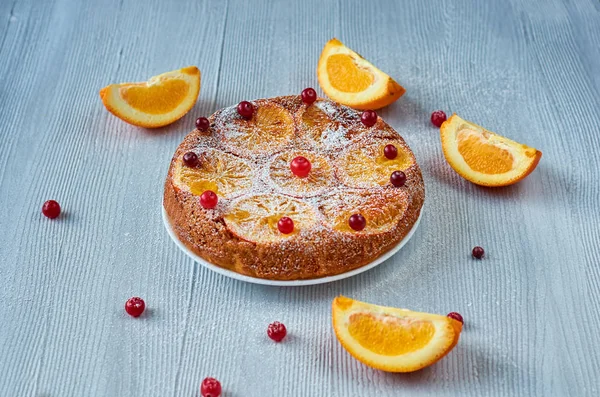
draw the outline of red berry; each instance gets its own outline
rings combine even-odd
[[[277,224],[279,231],[284,234],[289,234],[293,232],[294,228],[294,223],[292,219],[288,217],[283,217],[281,218],[280,218]]]
[[[198,130],[202,131],[206,131],[208,130],[210,125],[209,120],[205,117],[201,117],[197,119],[196,120],[196,126]]]
[[[216,207],[218,202],[218,196],[213,191],[209,190],[205,191],[204,191],[200,197],[200,203],[202,207],[208,209],[212,209]]]
[[[145,304],[144,300],[138,297],[133,297],[126,301],[125,308],[126,312],[133,317],[138,317],[144,312],[145,308]]]
[[[216,397],[220,396],[222,388],[220,382],[216,379],[211,377],[207,377],[202,381],[200,391],[202,397]]]
[[[238,112],[243,118],[248,119],[252,118],[252,116],[254,112],[254,107],[250,102],[246,101],[243,101],[238,104],[237,109]]]
[[[405,184],[406,180],[406,176],[404,172],[400,171],[395,171],[391,174],[390,179],[390,181],[393,186],[397,187],[401,187]]]
[[[267,333],[269,337],[270,338],[276,342],[281,342],[285,337],[287,333],[287,331],[285,325],[277,321],[272,323],[268,325]]]
[[[197,166],[199,161],[197,154],[193,152],[188,152],[183,155],[183,163],[188,167],[193,168]]]
[[[398,153],[397,149],[394,145],[390,144],[389,144],[384,147],[384,156],[388,159],[394,159],[396,158]]]
[[[350,216],[349,221],[349,225],[352,229],[356,231],[360,231],[364,229],[366,225],[366,219],[360,214],[354,214]]]
[[[301,96],[302,100],[305,104],[310,105],[316,101],[317,97],[316,91],[312,88],[307,88],[302,91]]]
[[[439,111],[434,111],[431,115],[431,121],[437,128],[441,127],[442,123],[448,119],[444,111],[438,110]]]
[[[479,246],[477,246],[473,248],[472,253],[473,257],[477,259],[481,259],[484,255],[485,253],[483,248]]]
[[[462,323],[464,323],[462,315],[456,312],[450,312],[452,313],[448,313],[447,316],[448,317],[458,321]]]
[[[290,168],[292,173],[301,178],[307,177],[311,169],[311,164],[309,160],[301,156],[297,156],[299,157],[294,158],[290,164]]]
[[[48,200],[43,204],[42,211],[43,215],[51,219],[57,218],[60,214],[61,209],[59,204],[57,201],[53,200]]]
[[[361,118],[361,120],[364,125],[368,127],[370,127],[376,124],[377,120],[378,117],[376,112],[372,110],[366,110],[362,113]]]

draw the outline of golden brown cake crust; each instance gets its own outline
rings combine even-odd
[[[307,128],[301,119],[308,110],[298,95],[253,101],[255,108],[273,106],[285,108],[293,121],[290,139],[274,137],[258,149],[253,146],[248,150],[237,140],[237,127],[243,123],[233,107],[223,109],[210,116],[211,129],[207,132],[193,131],[187,135],[174,154],[165,183],[163,204],[173,230],[183,244],[208,262],[247,276],[276,280],[293,280],[317,278],[341,274],[368,264],[392,248],[406,236],[418,218],[424,201],[424,186],[421,172],[412,153],[400,135],[380,118],[373,128],[365,128],[360,121],[360,113],[339,104],[321,99],[313,105],[330,116],[325,133],[317,130],[321,127]],[[233,233],[226,218],[240,200],[253,195],[279,195],[293,198],[310,205],[314,212],[314,223],[288,237],[273,241],[248,241]],[[183,154],[191,150],[200,155],[210,149],[229,153],[243,160],[251,168],[251,187],[219,196],[219,203],[215,209],[204,209],[199,202],[199,197],[177,180],[177,170],[181,168]],[[287,150],[312,152],[326,159],[332,170],[328,186],[315,194],[293,195],[288,188],[280,186],[272,179],[268,171],[276,157]],[[378,184],[375,179],[359,182],[342,167],[348,155],[371,145],[377,150],[386,143],[393,143],[407,158],[410,164],[403,170],[407,178],[404,186],[397,188],[387,182]],[[356,204],[363,203],[373,209],[379,208],[393,219],[393,224],[375,231],[355,232],[338,227],[336,215]]]

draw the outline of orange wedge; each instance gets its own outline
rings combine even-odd
[[[393,103],[405,93],[405,89],[390,77],[338,40],[333,38],[324,47],[319,60],[317,71],[318,80],[321,87],[328,97],[337,102],[358,109],[378,109]]]
[[[199,70],[195,65],[177,70],[161,74],[150,78],[147,82],[114,84],[105,87],[100,90],[100,96],[105,107],[113,114],[124,121],[137,126],[149,128],[158,128],[173,123],[185,115],[195,104],[199,94],[201,75]]]
[[[267,243],[297,236],[302,230],[310,227],[315,223],[316,215],[310,205],[293,198],[276,194],[259,194],[244,197],[234,202],[228,212],[224,217],[225,222],[230,232],[244,240],[257,243]],[[294,231],[289,234],[283,234],[278,230],[277,223],[283,217],[290,217],[294,223]]]
[[[487,130],[482,127],[465,120],[454,114],[440,128],[443,151],[446,159],[450,165],[459,175],[473,183],[484,186],[494,187],[511,185],[520,181],[530,174],[536,167],[541,159],[542,153],[534,148],[516,142]]]
[[[440,315],[416,312],[408,310],[374,305],[340,296],[334,299],[332,306],[333,327],[337,338],[345,349],[355,358],[370,367],[389,372],[412,372],[433,364],[450,352],[457,342],[462,329],[462,324],[456,320]]]

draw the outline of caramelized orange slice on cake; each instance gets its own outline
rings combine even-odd
[[[333,185],[334,179],[334,172],[327,159],[322,155],[313,152],[296,150],[294,151],[285,151],[276,156],[271,163],[269,167],[269,175],[272,182],[279,186],[284,194],[292,195],[298,197],[307,197],[317,195],[322,193]],[[299,177],[293,174],[290,168],[290,165],[293,159],[300,156],[305,157],[311,163],[311,169],[307,177]]]
[[[302,114],[301,122],[303,127],[307,129],[315,128],[319,130],[325,130],[329,125],[332,121],[331,117],[322,109],[319,102],[315,102],[315,104],[306,107]]]
[[[245,161],[233,155],[214,149],[207,148],[197,153],[199,161],[197,167],[188,167],[179,159],[174,170],[174,180],[176,184],[184,189],[188,190],[194,195],[200,195],[207,190],[213,191],[220,197],[229,198],[243,194],[252,186],[251,173],[251,168]]]
[[[327,149],[338,146],[358,137],[365,133],[366,130],[360,121],[360,117],[351,109],[339,106],[335,107],[328,101],[320,100],[309,106],[302,106],[295,115],[299,131],[300,139],[308,143],[311,147],[319,149]]]
[[[328,131],[333,131],[338,127],[333,121],[330,115],[325,112],[321,107],[319,101],[318,101],[311,105],[300,109],[299,126],[302,134],[307,138],[306,140],[313,143],[317,147],[321,145],[323,140],[323,135],[326,135]]]
[[[290,141],[294,136],[294,122],[291,114],[283,107],[270,101],[258,100],[253,103],[255,109],[251,118],[247,120],[236,114],[222,126],[222,131],[224,144],[231,149],[231,151],[243,157],[268,154],[281,150],[288,145]]]
[[[446,159],[450,165],[459,175],[473,183],[484,186],[496,187],[509,185],[519,182],[527,176],[535,169],[541,158],[542,153],[534,148],[516,142],[487,130],[482,127],[465,120],[454,114],[440,128],[443,151]]]
[[[335,230],[344,233],[375,234],[387,232],[397,225],[404,215],[409,203],[409,198],[406,191],[395,189],[374,191],[364,190],[351,190],[335,192],[323,199],[318,208],[325,218],[326,225]],[[349,224],[349,218],[355,214],[361,214],[366,219],[366,226],[360,231],[353,230]]]
[[[277,194],[261,194],[244,197],[233,203],[224,217],[225,222],[229,230],[238,237],[244,240],[257,243],[273,242],[292,237],[298,234],[304,229],[310,228],[315,223],[316,215],[311,206],[297,199]],[[277,224],[282,217],[290,217],[295,225],[292,233],[284,234],[279,231]]]
[[[353,147],[349,148],[343,155],[338,158],[338,163],[337,174],[344,184],[353,187],[369,187],[384,186],[390,184],[390,176],[395,171],[404,171],[415,163],[414,156],[408,151],[404,149],[404,145],[400,142],[395,140],[375,140],[366,146]],[[387,145],[394,145],[397,150],[397,154],[395,158],[389,160],[384,154],[384,149]]]
[[[200,91],[201,74],[197,67],[191,66],[152,77],[147,82],[114,84],[107,86],[100,90],[100,96],[104,105],[109,111],[122,120],[134,125],[149,128],[157,128],[173,123],[185,115],[195,104]]]
[[[338,40],[334,38],[327,43],[323,49],[319,60],[317,73],[320,86],[329,98],[342,104],[358,109],[378,109],[394,102],[404,94],[405,89],[389,76],[377,68],[357,53],[345,46]]]
[[[410,310],[380,306],[357,301],[343,296],[334,299],[332,306],[333,327],[337,338],[342,345],[354,358],[371,367],[388,372],[412,372],[433,364],[449,353],[458,341],[463,326],[459,321],[440,315],[416,312]]]

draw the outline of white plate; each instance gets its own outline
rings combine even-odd
[[[195,261],[215,272],[231,278],[247,282],[258,284],[276,286],[302,286],[319,284],[331,282],[347,278],[361,273],[373,268],[388,259],[401,249],[412,237],[419,225],[423,214],[423,209],[414,225],[404,239],[400,241],[397,245],[383,255],[366,265],[348,272],[337,275],[313,279],[285,281],[264,279],[247,276],[235,272],[215,265],[205,260],[193,252],[180,241],[173,230],[168,219],[165,209],[162,206],[162,213],[163,221],[169,235],[179,248]]]

